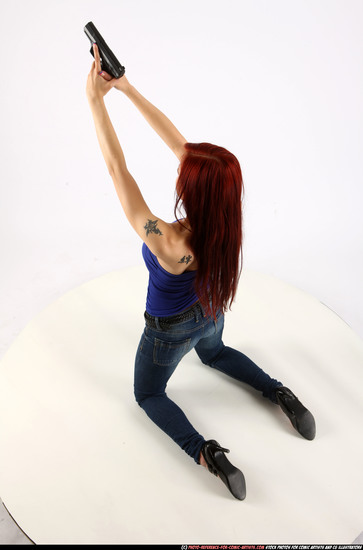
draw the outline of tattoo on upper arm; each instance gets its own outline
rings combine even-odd
[[[183,256],[178,263],[184,263],[188,264],[192,259],[192,256],[190,255],[186,256]]]
[[[150,235],[149,234],[149,233],[153,233],[157,234],[161,236],[163,234],[157,226],[158,220],[153,221],[149,219],[145,225],[144,228],[146,231],[146,236]]]

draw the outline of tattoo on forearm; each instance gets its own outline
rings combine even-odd
[[[190,255],[186,256],[183,256],[178,263],[184,263],[188,264],[192,259],[192,256]]]
[[[150,235],[149,234],[149,233],[153,233],[157,234],[161,236],[163,234],[157,226],[158,220],[153,221],[149,219],[148,218],[148,222],[145,224],[144,228],[146,231],[146,236]]]

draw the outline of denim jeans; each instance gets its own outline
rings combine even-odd
[[[168,381],[182,358],[194,348],[203,363],[253,387],[276,404],[275,389],[283,384],[268,375],[243,353],[224,345],[222,338],[224,323],[224,315],[220,312],[216,320],[205,315],[199,302],[187,310],[193,318],[170,325],[163,325],[163,318],[153,317],[153,327],[146,319],[146,325],[139,344],[135,360],[134,389],[136,401],[154,423],[175,441],[198,465],[201,448],[205,440],[203,436],[197,432],[178,405],[171,400],[165,392]]]

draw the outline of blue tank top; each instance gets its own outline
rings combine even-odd
[[[142,255],[149,273],[149,280],[147,293],[146,308],[147,312],[151,315],[161,317],[165,317],[177,314],[186,309],[197,301],[198,297],[195,292],[194,287],[194,282],[196,275],[196,271],[186,271],[179,275],[172,274],[165,270],[159,263],[157,258],[149,249],[145,243],[143,243],[142,250]]]

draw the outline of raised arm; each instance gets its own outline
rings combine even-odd
[[[137,108],[146,120],[178,158],[180,160],[182,156],[185,152],[184,145],[187,141],[168,118],[156,107],[144,97],[141,94],[136,88],[129,83],[125,75],[116,81],[115,88],[123,92],[132,102]]]
[[[173,238],[175,231],[166,223],[152,213],[146,203],[136,182],[128,170],[123,152],[104,102],[104,97],[114,85],[114,78],[108,82],[100,76],[100,61],[98,49],[94,46],[95,59],[87,81],[87,96],[93,117],[97,136],[102,153],[123,209],[131,225],[154,254],[168,264],[171,256],[175,255]]]

